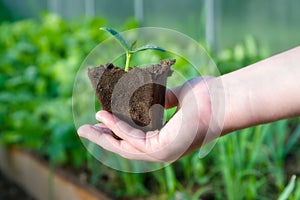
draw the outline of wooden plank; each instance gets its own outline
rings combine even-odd
[[[62,176],[55,173],[51,173],[48,167],[28,153],[15,148],[9,149],[5,148],[0,145],[0,169],[5,175],[24,189],[27,193],[31,195],[35,198],[39,200],[51,199],[60,200],[104,200],[110,200],[107,196],[92,188],[87,186],[86,187],[82,187],[75,183]]]

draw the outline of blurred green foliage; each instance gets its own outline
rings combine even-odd
[[[1,1],[0,2],[0,22],[4,21],[8,20],[7,21],[11,20],[12,16],[10,12],[8,10],[5,4]]]
[[[283,192],[284,196],[291,194],[291,199],[300,197],[300,182],[293,179],[292,186],[285,187],[289,180],[284,169],[286,157],[296,149],[300,134],[299,120],[286,120],[271,124],[249,128],[221,138],[210,154],[203,159],[199,159],[197,152],[191,154],[161,170],[144,174],[133,174],[114,171],[100,164],[87,153],[76,133],[73,121],[71,100],[73,83],[76,73],[82,61],[93,48],[104,39],[105,34],[99,34],[98,28],[106,25],[102,18],[80,19],[75,22],[67,22],[54,15],[45,15],[39,20],[27,20],[11,23],[0,24],[0,143],[30,149],[49,159],[53,165],[71,165],[76,168],[89,171],[91,175],[90,183],[116,198],[121,197],[130,198],[148,196],[158,199],[230,199],[273,199]],[[227,73],[260,60],[269,56],[268,48],[259,46],[253,37],[250,36],[232,49],[223,50],[217,55],[211,54],[222,74]],[[129,20],[121,29],[127,29],[137,27],[135,20]],[[176,64],[185,67],[187,63],[181,60]],[[187,74],[194,76],[196,72],[185,69]],[[171,117],[174,109],[167,112],[167,118]]]
[[[16,145],[36,150],[43,155],[53,158],[57,163],[65,163],[69,162],[76,166],[82,165],[84,157],[79,155],[85,155],[85,151],[77,135],[72,119],[71,101],[73,82],[75,74],[85,56],[97,43],[103,39],[95,28],[106,23],[101,19],[87,19],[79,21],[75,23],[69,23],[54,15],[45,15],[40,21],[36,20],[26,20],[13,23],[4,23],[0,25],[0,101],[1,105],[0,112],[1,133],[0,137],[2,142],[9,145]]]

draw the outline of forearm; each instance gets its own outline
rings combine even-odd
[[[300,114],[300,47],[298,47],[293,49],[269,58],[231,73],[224,75],[220,77],[224,86],[225,94],[225,117],[223,133],[225,134],[231,131],[255,125],[274,121],[290,117],[299,116]]]

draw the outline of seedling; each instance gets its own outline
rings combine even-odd
[[[118,41],[125,51],[126,53],[126,55],[125,72],[127,72],[129,71],[130,61],[133,54],[138,52],[141,51],[152,49],[153,50],[157,50],[163,52],[165,52],[166,51],[162,48],[158,46],[150,44],[145,45],[135,49],[136,41],[134,42],[130,45],[129,44],[121,34],[120,34],[116,31],[110,28],[106,27],[101,27],[100,30],[103,30],[108,32],[112,35],[113,35],[116,40]]]

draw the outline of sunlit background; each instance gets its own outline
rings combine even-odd
[[[99,31],[99,27],[108,26],[120,31],[141,27],[159,27],[168,28],[184,33],[203,46],[216,63],[221,74],[228,73],[278,53],[300,45],[300,0],[183,0],[40,0],[0,0],[0,151],[14,147],[29,150],[48,163],[50,169],[65,169],[77,177],[81,177],[80,181],[97,189],[113,199],[136,199],[140,198],[159,199],[273,199],[279,198],[300,199],[300,183],[298,179],[290,181],[293,175],[300,175],[300,127],[298,118],[282,121],[241,130],[220,139],[210,154],[201,160],[195,152],[161,170],[145,174],[134,174],[118,172],[103,165],[87,153],[76,133],[72,113],[72,90],[76,73],[84,59],[93,48],[109,36]],[[176,67],[191,77],[202,75],[191,71],[185,62],[179,62]],[[0,186],[0,197],[8,192]],[[5,163],[0,160],[0,173]],[[135,62],[141,62],[138,56]],[[167,112],[167,119],[172,114]]]
[[[0,0],[0,21],[16,21],[31,18],[39,18],[41,14],[47,12],[57,14],[67,20],[75,20],[81,17],[103,17],[108,24],[113,27],[121,27],[127,19],[134,19],[138,22],[140,26],[153,26],[169,28],[182,32],[192,37],[196,40],[207,41],[215,49],[222,50],[220,49],[229,48],[239,42],[247,36],[253,36],[261,43],[269,46],[272,52],[278,52],[293,47],[299,43],[299,30],[300,32],[299,11],[300,3],[296,0],[289,0],[285,1],[275,0],[270,1],[252,0],[243,1],[235,0],[190,0],[180,1],[166,0],[162,1],[158,0],[147,1],[143,0],[81,0],[18,0],[14,1],[6,0]]]

